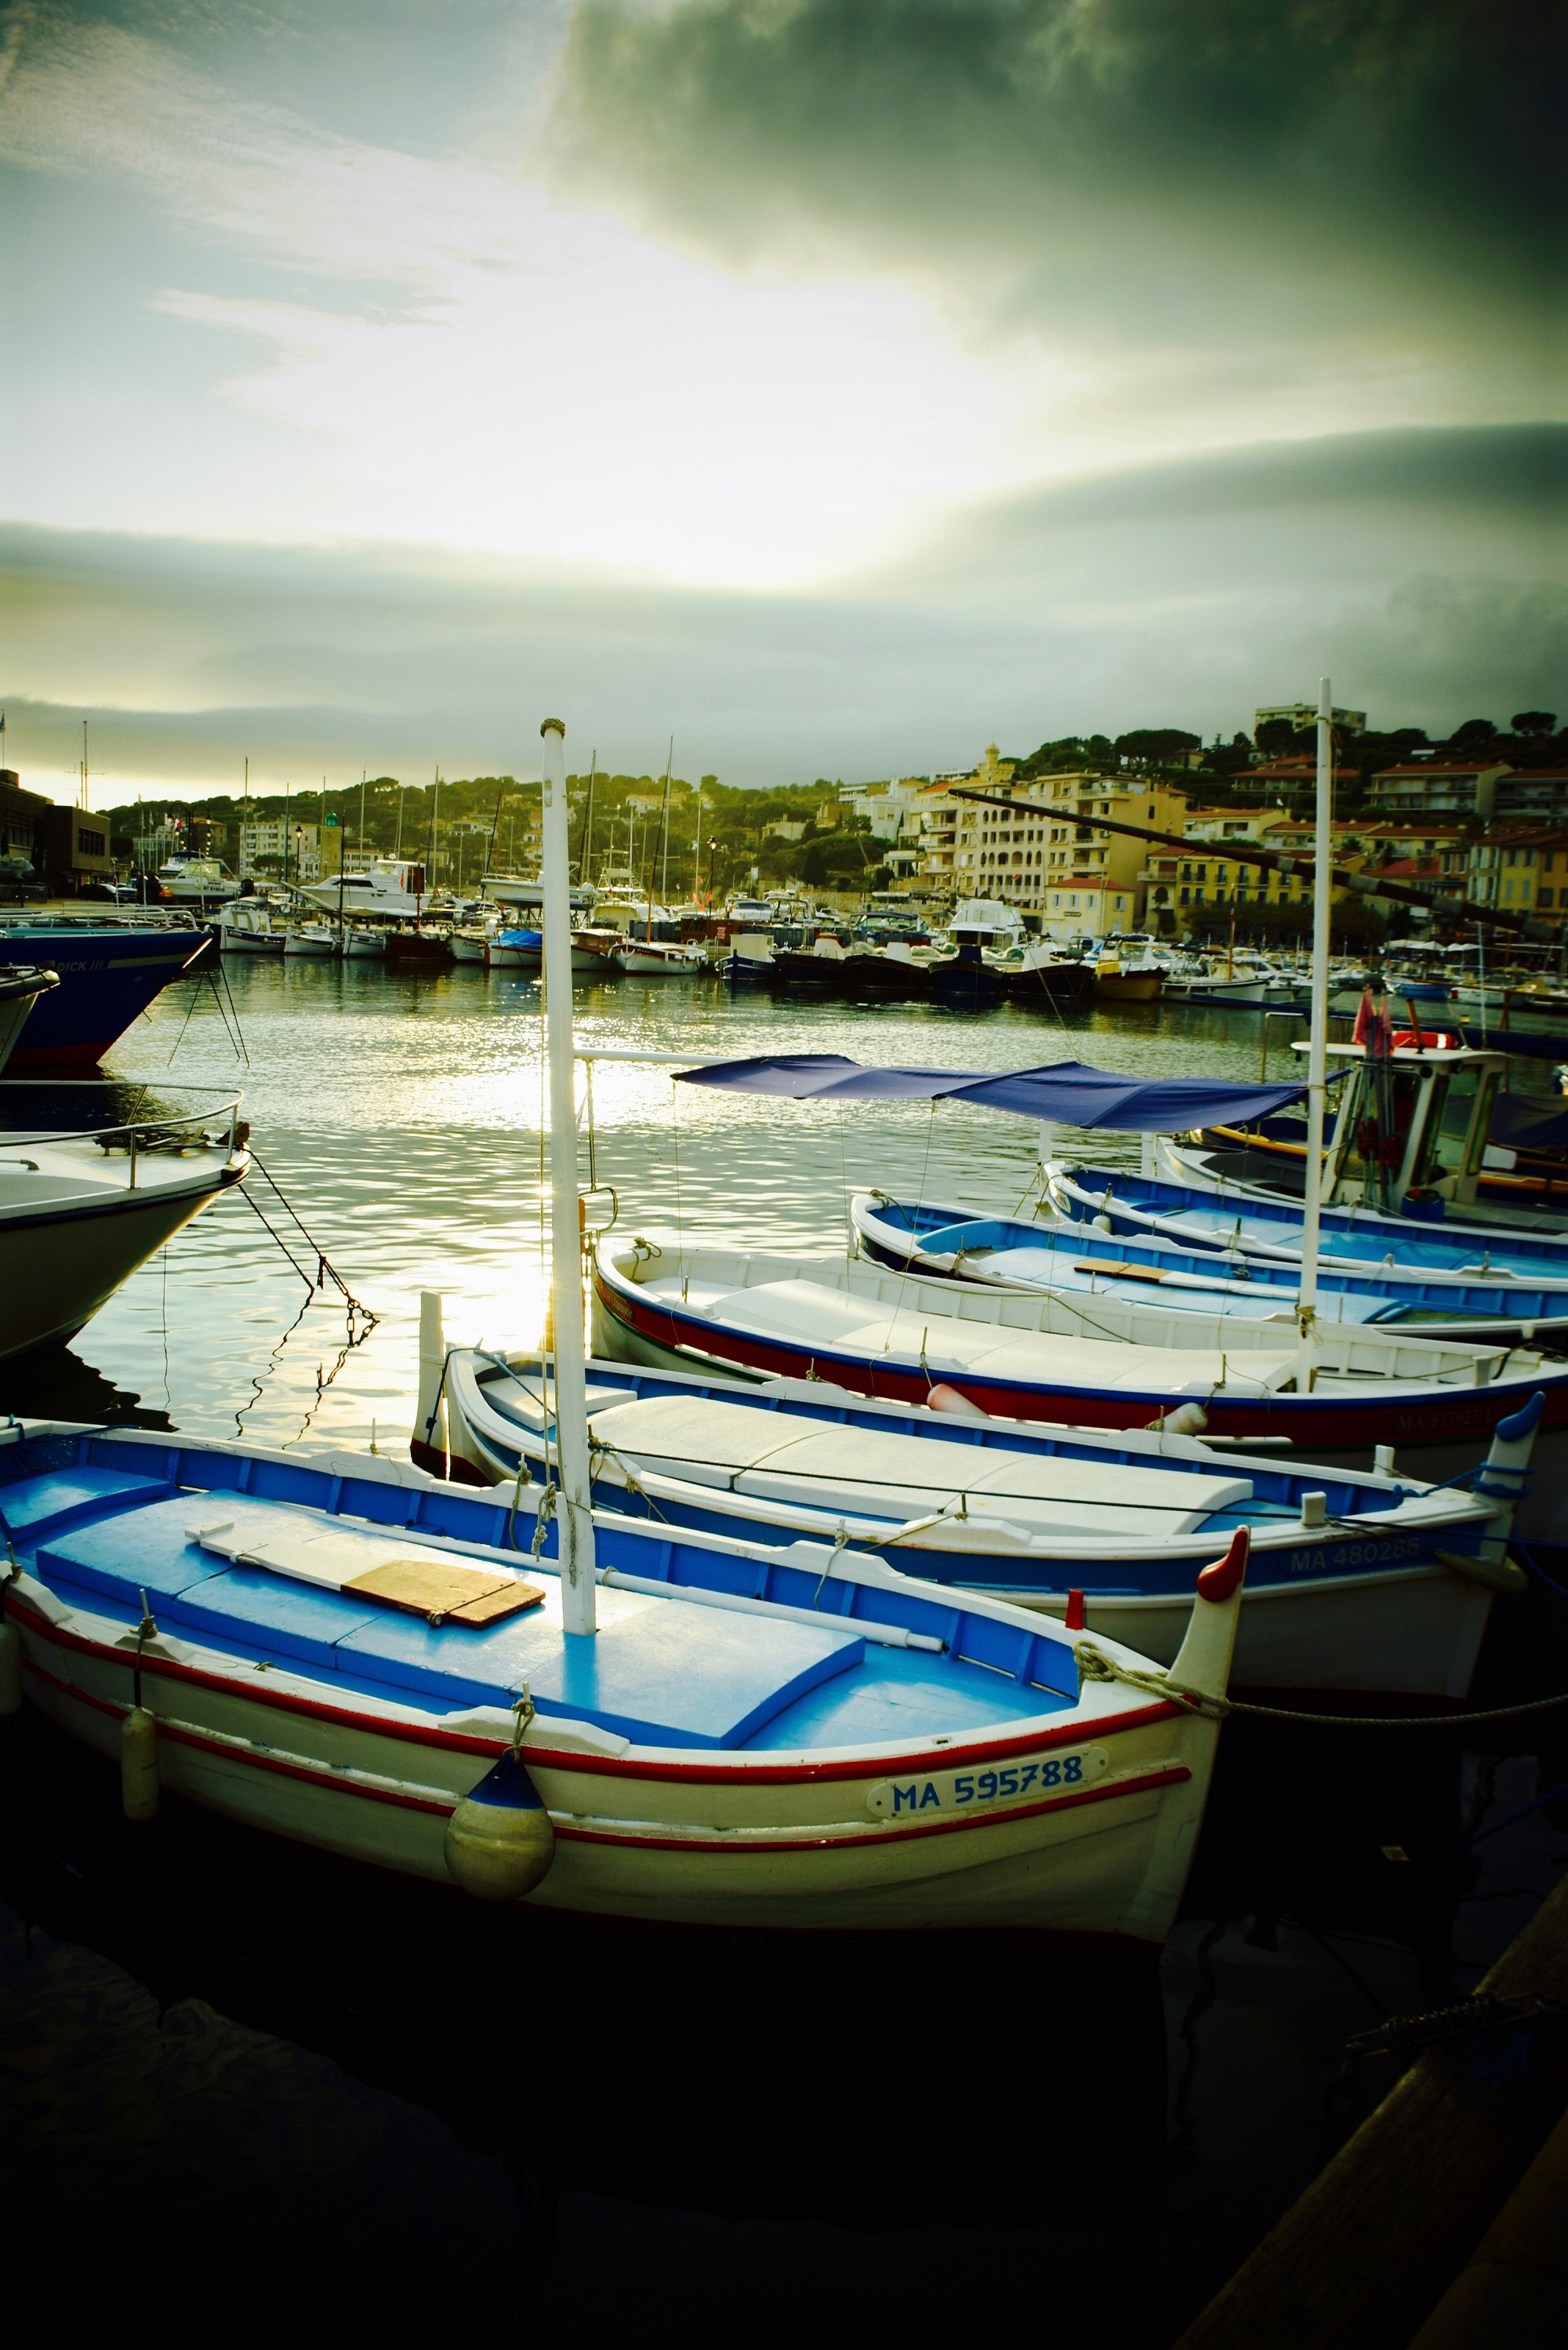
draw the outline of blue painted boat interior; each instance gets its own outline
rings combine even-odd
[[[1005,1219],[974,1219],[957,1210],[893,1203],[877,1209],[876,1222],[908,1232],[919,1252],[946,1255],[1016,1254],[1018,1262],[1005,1268],[1011,1277],[1062,1287],[1086,1287],[1091,1276],[1077,1269],[1087,1263],[1132,1263],[1202,1278],[1243,1279],[1263,1290],[1295,1296],[1301,1276],[1293,1263],[1259,1258],[1217,1264],[1212,1251],[1154,1234],[1106,1235],[1086,1225],[1067,1231]],[[1440,1269],[1424,1246],[1398,1266],[1384,1269],[1379,1250],[1376,1269],[1361,1274],[1320,1268],[1319,1294],[1345,1300],[1345,1307],[1324,1316],[1363,1325],[1496,1319],[1568,1320],[1568,1290],[1558,1292],[1476,1282],[1437,1285],[1423,1282],[1422,1272]],[[1163,1289],[1157,1300],[1163,1308],[1264,1318],[1281,1311],[1272,1294],[1254,1304],[1232,1294]],[[1096,1275],[1096,1292],[1148,1303],[1151,1284]],[[1479,1262],[1474,1252],[1450,1251],[1458,1265]]]
[[[1325,1206],[1321,1214],[1325,1246],[1337,1255],[1380,1264],[1392,1253],[1404,1267],[1457,1271],[1485,1263],[1554,1280],[1568,1279],[1568,1236],[1525,1232],[1497,1225],[1466,1226],[1460,1211],[1436,1226],[1374,1211]],[[1300,1203],[1251,1194],[1243,1197],[1137,1175],[1125,1170],[1075,1165],[1070,1170],[1074,1184],[1095,1196],[1094,1207],[1070,1203],[1085,1221],[1099,1210],[1099,1194],[1110,1191],[1107,1212],[1115,1222],[1120,1211],[1145,1216],[1181,1216],[1186,1241],[1200,1247],[1210,1232],[1216,1247],[1254,1239],[1286,1247],[1294,1244],[1304,1217]]]
[[[218,1497],[242,1544],[341,1520],[343,1534],[398,1531],[496,1548],[507,1543],[506,1504],[455,1488],[410,1488],[250,1454],[92,1434],[30,1438],[0,1452],[0,1517],[19,1560],[63,1601],[134,1627],[144,1590],[161,1629],[232,1656],[320,1676],[338,1690],[445,1711],[469,1705],[511,1706],[526,1683],[539,1714],[581,1720],[656,1747],[788,1750],[974,1731],[1074,1706],[1079,1688],[1071,1639],[1049,1625],[1015,1625],[919,1594],[867,1587],[788,1563],[717,1552],[632,1525],[598,1533],[599,1564],[651,1580],[770,1600],[808,1611],[820,1621],[802,1622],[689,1606],[601,1586],[595,1638],[568,1638],[542,1609],[478,1629],[421,1618],[260,1567],[229,1565],[191,1535]],[[857,1617],[941,1639],[940,1653],[868,1644],[855,1628]]]

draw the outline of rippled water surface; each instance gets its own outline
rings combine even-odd
[[[535,1340],[542,1324],[541,993],[535,983],[470,969],[413,978],[372,964],[229,959],[223,971],[247,1061],[241,1062],[218,988],[207,977],[171,987],[121,1040],[108,1066],[114,1076],[152,1086],[241,1086],[259,1160],[353,1293],[380,1318],[368,1338],[348,1353],[341,1300],[310,1293],[256,1215],[258,1207],[313,1272],[311,1254],[261,1175],[210,1207],[132,1278],[65,1353],[0,1375],[4,1408],[79,1417],[149,1417],[202,1434],[245,1432],[271,1443],[321,1440],[402,1452],[413,1418],[420,1291],[445,1292],[450,1336],[502,1344]],[[975,1210],[1012,1210],[1029,1191],[1037,1149],[1033,1125],[994,1111],[954,1104],[802,1105],[679,1087],[666,1067],[599,1063],[592,1078],[592,1150],[585,1106],[581,1172],[616,1189],[622,1228],[769,1250],[841,1252],[848,1193],[867,1184]],[[1161,1006],[970,1014],[932,1007],[810,1004],[749,995],[708,980],[580,986],[575,995],[579,1045],[607,1050],[728,1056],[791,1050],[842,1053],[866,1061],[999,1070],[1075,1057],[1137,1076],[1259,1074],[1261,1015]],[[1100,1159],[1137,1159],[1134,1137],[1081,1138]],[[1288,1066],[1287,1024],[1272,1024],[1271,1071]]]

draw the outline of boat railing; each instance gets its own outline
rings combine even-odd
[[[0,908],[0,931],[16,929],[59,931],[67,934],[82,930],[189,931],[192,925],[189,914],[172,909],[121,905],[107,901],[90,910]]]
[[[91,1140],[108,1155],[123,1152],[129,1159],[128,1189],[136,1189],[139,1160],[152,1155],[169,1155],[190,1148],[193,1138],[207,1148],[225,1143],[231,1159],[248,1141],[249,1127],[238,1117],[244,1096],[219,1088],[182,1087],[182,1092],[210,1097],[194,1109],[144,1117],[138,1107],[128,1120],[107,1125],[91,1118],[72,1126],[51,1128],[2,1128],[5,1143],[30,1147]],[[12,1080],[0,1083],[0,1104],[10,1107],[15,1095],[30,1087],[52,1094],[78,1087],[85,1090],[100,1087],[112,1080]]]

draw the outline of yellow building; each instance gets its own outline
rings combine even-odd
[[[1225,855],[1223,841],[1197,839],[1179,849],[1151,848],[1143,874],[1146,928],[1182,931],[1205,927],[1248,910],[1311,906],[1314,894],[1309,874],[1283,873]],[[1273,815],[1247,846],[1310,861],[1314,853],[1314,832],[1313,825]],[[1334,863],[1355,872],[1366,864],[1366,848],[1358,827],[1352,823],[1336,823],[1332,827],[1331,853]],[[1330,902],[1337,902],[1352,893],[1335,887]]]
[[[1137,928],[1142,920],[1142,877],[1148,848],[1140,839],[1099,827],[1096,817],[1179,833],[1184,829],[1186,796],[1162,781],[1081,772],[1018,782],[992,744],[968,783],[1006,799],[1006,807],[957,801],[953,848],[953,887],[960,897],[993,898],[1041,914],[1044,928],[1054,929],[1054,918],[1099,910],[1107,887],[1112,893],[1106,927]]]

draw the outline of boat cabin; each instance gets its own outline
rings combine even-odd
[[[1328,1058],[1345,1066],[1325,1159],[1324,1204],[1417,1208],[1422,1198],[1454,1203],[1475,1202],[1496,1098],[1506,1067],[1505,1055],[1456,1046],[1397,1046],[1391,1054],[1369,1055],[1364,1045],[1329,1044]],[[1293,1048],[1304,1055],[1310,1046],[1299,1039]]]

